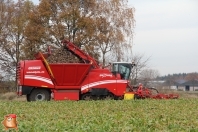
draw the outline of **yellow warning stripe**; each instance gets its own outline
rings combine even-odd
[[[47,61],[44,57],[42,53],[39,52],[47,68],[47,69],[52,77],[54,78],[54,76],[50,67]]]

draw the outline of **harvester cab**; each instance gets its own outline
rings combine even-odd
[[[132,67],[133,69],[134,63],[124,62],[114,62],[113,64],[112,62],[111,71],[114,75],[120,75],[121,79],[125,80],[129,80],[130,75],[131,71]]]

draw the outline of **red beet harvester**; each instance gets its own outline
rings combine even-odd
[[[127,62],[116,62],[112,63],[110,68],[101,68],[98,64],[96,60],[84,52],[72,43],[66,40],[63,40],[62,43],[65,49],[82,60],[85,63],[61,63],[49,64],[46,59],[50,56],[50,52],[44,54],[39,51],[35,56],[36,60],[23,60],[19,62],[17,70],[17,80],[18,84],[17,93],[19,95],[26,95],[27,101],[41,101],[45,100],[49,101],[50,99],[59,100],[86,100],[109,99],[123,99],[124,96],[128,89],[135,94],[135,97],[142,98],[140,92],[135,91],[129,84],[129,79],[131,72],[131,70],[135,64]]]

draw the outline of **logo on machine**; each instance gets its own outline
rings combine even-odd
[[[28,71],[25,73],[32,73],[30,74],[35,73],[35,74],[38,73],[46,73],[43,71]]]
[[[100,74],[99,76],[103,78],[104,77],[112,77],[112,74]]]
[[[28,67],[28,70],[37,70],[41,69],[41,66],[36,66],[32,67]]]

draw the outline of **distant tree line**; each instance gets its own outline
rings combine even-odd
[[[173,78],[175,80],[183,80],[181,79],[185,80],[198,79],[198,72],[193,72],[191,73],[179,73],[175,74],[177,73],[171,74],[170,74],[162,76],[159,76],[155,79],[160,80],[170,80],[168,79]]]
[[[180,83],[188,81],[192,82],[197,81],[198,81],[198,72],[194,72],[190,73],[181,73],[175,74],[177,73],[171,74],[170,74],[163,76],[159,76],[155,79],[157,80],[161,80],[165,81],[165,84],[163,85],[169,85],[169,86],[173,85],[177,83]]]

